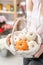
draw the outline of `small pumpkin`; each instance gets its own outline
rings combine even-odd
[[[28,38],[28,41],[33,41],[31,40],[35,41],[37,37],[37,35],[35,33],[31,32],[30,32],[27,38]]]
[[[16,47],[15,45],[16,49],[17,50],[28,50],[28,45],[26,40],[21,40],[23,39],[20,40],[16,42]]]

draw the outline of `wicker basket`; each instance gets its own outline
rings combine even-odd
[[[26,20],[24,18],[19,18],[16,22],[14,26],[11,34],[12,36],[11,37],[12,37],[12,48],[10,46],[8,46],[8,44],[6,44],[6,47],[9,51],[11,51],[11,52],[13,55],[22,55],[23,57],[29,57],[29,58],[32,57],[39,50],[41,44],[41,37],[37,34],[38,37],[38,45],[36,45],[33,49],[27,50],[26,51],[17,51],[14,45],[14,41],[15,41],[15,39],[14,36],[16,36],[16,39],[18,39],[20,33],[23,35],[23,34],[27,34],[28,31],[28,28],[26,27],[26,22],[25,22]],[[24,24],[22,25],[22,28],[20,27],[19,28],[17,27],[18,24],[20,26],[21,24]],[[7,38],[10,36],[8,35]],[[23,29],[23,28],[25,28]],[[22,20],[22,21],[21,20]],[[20,21],[21,21],[21,22]]]

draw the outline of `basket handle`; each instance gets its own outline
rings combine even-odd
[[[14,25],[12,32],[12,42],[13,40],[12,44],[14,43],[14,39],[13,39],[14,37],[13,36],[15,31],[17,31],[16,28],[17,24],[22,21],[19,20],[23,20],[25,21],[22,23],[27,23],[25,22],[26,20],[26,19],[22,17],[20,17],[20,19],[19,17]]]
[[[24,20],[23,23],[25,23],[26,19],[23,17],[19,17],[14,25],[12,32],[13,32],[17,31],[16,26],[17,28],[18,23],[22,21],[19,20]]]

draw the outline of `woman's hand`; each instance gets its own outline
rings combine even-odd
[[[39,51],[34,55],[35,58],[39,58],[40,56],[43,52],[43,43],[40,47]]]
[[[31,11],[33,10],[33,4],[32,0],[29,0],[28,3],[28,10]]]

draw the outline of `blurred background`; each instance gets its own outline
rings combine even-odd
[[[19,57],[17,57],[13,56],[9,50],[5,48],[4,44],[5,46],[5,38],[6,38],[8,34],[12,32],[13,26],[15,23],[14,19],[15,13],[14,15],[15,10],[14,12],[15,9],[15,7],[17,12],[16,13],[18,17],[26,16],[26,0],[16,0],[16,3],[15,0],[0,0],[0,65],[23,65],[23,58]],[[16,5],[13,4],[17,3],[16,4]]]

